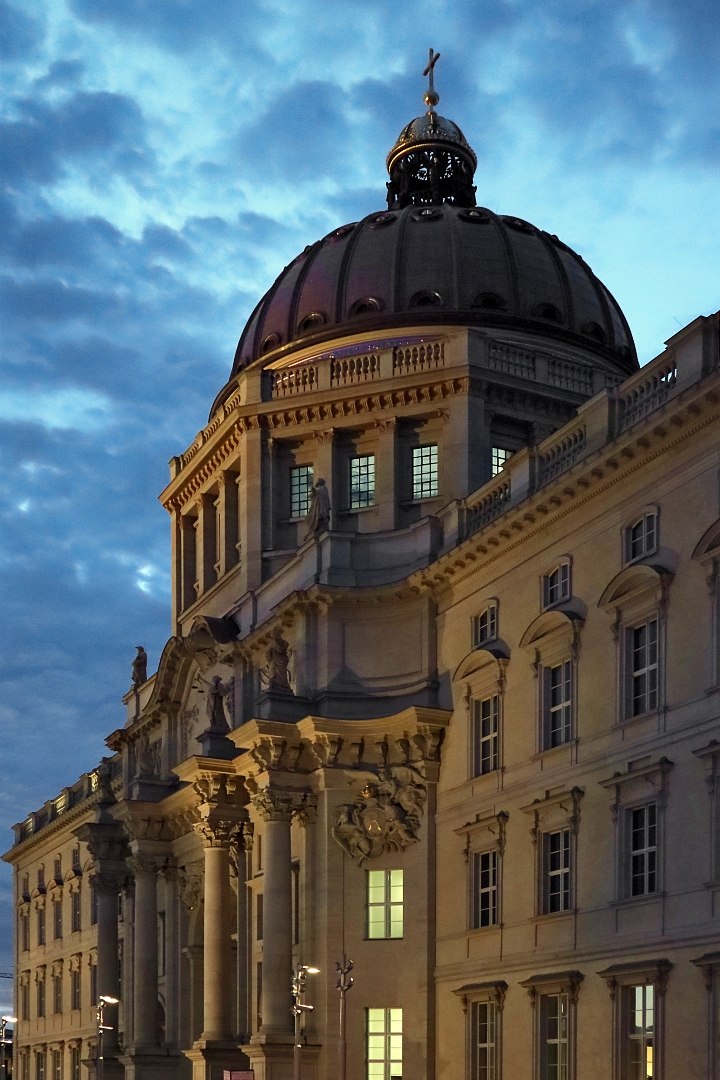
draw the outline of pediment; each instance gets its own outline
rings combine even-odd
[[[675,576],[668,568],[660,564],[637,563],[627,567],[614,577],[605,589],[598,602],[599,608],[609,608],[644,592],[666,588]]]
[[[503,640],[497,639],[484,646],[476,648],[466,655],[457,668],[453,676],[453,681],[458,681],[467,678],[475,672],[494,662],[508,660],[510,656],[510,650]]]
[[[720,556],[720,519],[712,524],[705,532],[696,546],[692,554],[692,559],[701,562],[701,563]]]
[[[532,621],[525,631],[520,641],[520,647],[525,648],[535,645],[539,640],[559,631],[564,631],[573,636],[584,624],[584,616],[573,608],[563,607],[552,609],[541,614]]]

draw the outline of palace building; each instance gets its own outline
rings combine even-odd
[[[17,1080],[88,1080],[99,1075],[96,1001],[108,995],[103,1043],[104,1080],[291,1080],[294,1055],[293,977],[305,982],[300,1030],[301,1080],[720,1080],[720,327],[718,315],[698,318],[670,339],[661,355],[640,370],[629,327],[618,304],[577,252],[531,223],[476,206],[474,154],[457,125],[439,115],[432,85],[425,114],[405,126],[388,157],[387,207],[329,233],[286,267],[252,314],[206,424],[184,454],[171,460],[169,485],[160,496],[172,526],[172,635],[149,679],[138,662],[123,724],[106,738],[109,753],[97,767],[17,825],[7,860],[14,866]],[[340,994],[335,967],[352,961],[354,984]]]

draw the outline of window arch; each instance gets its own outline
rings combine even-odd
[[[552,608],[571,599],[572,593],[572,560],[570,556],[563,556],[543,574],[541,582],[541,606],[543,610]]]
[[[497,639],[499,635],[499,601],[493,597],[485,603],[478,614],[472,618],[472,643],[474,648],[479,648]]]
[[[657,552],[659,545],[659,508],[655,505],[650,505],[643,508],[625,523],[623,530],[623,565],[629,565]]]

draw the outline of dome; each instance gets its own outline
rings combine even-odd
[[[253,312],[238,344],[232,375],[261,358],[269,362],[340,336],[418,325],[462,325],[540,335],[610,360],[620,375],[632,374],[638,367],[632,335],[620,307],[582,258],[556,237],[521,219],[477,207],[462,207],[446,202],[436,205],[413,205],[372,213],[359,222],[340,227],[304,251],[286,267]]]

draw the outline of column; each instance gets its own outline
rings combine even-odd
[[[237,941],[237,971],[236,978],[237,990],[236,1007],[237,1011],[236,1028],[239,1040],[244,1043],[249,1038],[251,1030],[249,1018],[248,949],[248,924],[249,920],[247,879],[248,875],[248,854],[244,844],[239,844],[237,850],[237,886],[236,909]]]
[[[174,635],[179,635],[178,622],[182,607],[183,583],[182,518],[178,510],[174,508],[172,514],[171,537],[172,594],[171,598],[172,608],[171,616]]]
[[[179,612],[185,611],[196,599],[195,583],[196,577],[196,516],[188,514],[184,514],[179,517],[180,540],[181,546],[182,578],[181,597],[179,603]]]
[[[379,510],[379,531],[391,530],[396,527],[399,502],[397,448],[397,418],[392,417],[375,423],[378,434],[378,445],[375,464],[376,500]]]
[[[98,996],[104,995],[120,998],[119,973],[118,908],[118,896],[119,886],[117,877],[110,875],[105,876],[96,873],[93,880],[97,898],[97,988]],[[106,1009],[104,1022],[114,1030],[105,1033],[104,1042],[104,1056],[115,1057],[118,1052],[118,1007],[109,1005]]]
[[[224,821],[203,821],[194,826],[203,843],[205,878],[204,932],[204,1001],[202,1042],[231,1042],[233,1023],[230,992],[232,973],[231,906],[229,876],[229,849],[233,834],[234,824]]]
[[[290,828],[294,806],[293,793],[269,788],[252,798],[253,802],[264,821],[263,840],[264,875],[263,994],[261,1034],[266,1035],[293,1035],[292,997],[292,905]]]
[[[153,1047],[158,1045],[156,1019],[158,1000],[157,896],[157,862],[152,857],[137,855],[128,861],[135,878],[134,960],[133,992],[134,1004],[133,1015],[134,1029],[133,1046],[138,1047]]]
[[[216,504],[216,498],[214,494],[205,493],[200,496],[197,504],[198,508],[197,543],[197,577],[199,585],[198,595],[202,595],[215,583],[216,579],[215,565],[216,561],[216,521],[217,515]]]
[[[242,482],[239,488],[239,527],[241,547],[241,582],[239,588],[239,594],[256,589],[262,582],[262,553],[263,539],[262,534],[263,508],[265,496],[263,483],[262,441],[263,435],[258,423],[258,427],[251,427],[244,432],[241,447],[242,471]],[[250,418],[255,423],[258,417]]]
[[[180,1041],[179,962],[179,931],[178,904],[176,884],[177,878],[177,869],[173,866],[164,868],[161,872],[161,879],[164,884],[165,916],[165,987],[166,1009],[166,1042],[173,1046],[178,1046]]]
[[[222,473],[217,501],[217,527],[219,536],[218,553],[219,557],[215,569],[218,579],[239,562],[238,546],[238,499],[237,474],[230,471]]]

